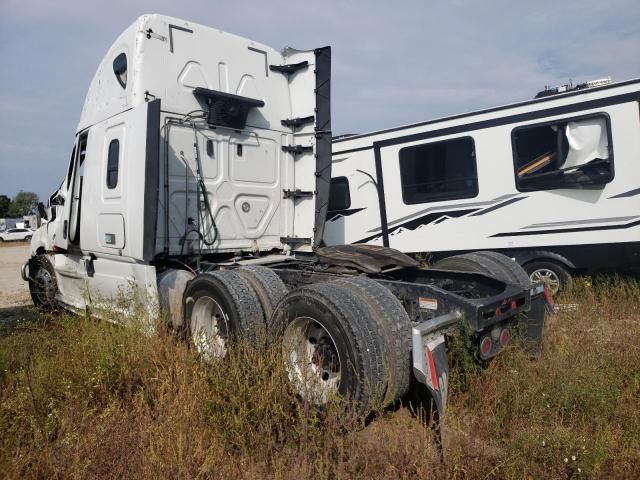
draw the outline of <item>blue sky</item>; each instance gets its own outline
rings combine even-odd
[[[615,82],[640,76],[640,0],[576,1],[488,1],[344,1],[301,2],[236,0],[126,1],[95,2],[91,0],[0,0],[0,58],[3,64],[0,79],[0,194],[15,195],[20,189],[34,191],[45,199],[62,181],[86,90],[99,62],[119,33],[143,13],[163,13],[229,31],[278,48],[289,46],[303,49],[326,45],[333,46],[332,111],[334,134],[364,132],[531,98],[544,86],[611,76]]]

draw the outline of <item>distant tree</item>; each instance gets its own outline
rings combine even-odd
[[[9,214],[9,208],[11,203],[11,199],[8,196],[4,195],[0,195],[0,218],[4,218],[8,216]]]
[[[38,195],[32,192],[28,192],[20,191],[14,198],[10,205],[8,210],[9,216],[17,218],[28,214],[32,211],[35,210],[39,201]]]

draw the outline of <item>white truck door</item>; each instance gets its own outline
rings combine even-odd
[[[121,113],[91,128],[92,139],[89,146],[86,170],[85,193],[82,207],[80,245],[85,265],[89,297],[92,308],[96,310],[118,308],[120,313],[126,314],[131,302],[116,305],[115,300],[133,300],[132,296],[151,306],[156,301],[155,268],[147,263],[152,258],[155,239],[155,223],[157,204],[158,181],[157,174],[159,164],[158,153],[160,133],[160,100],[154,100]]]

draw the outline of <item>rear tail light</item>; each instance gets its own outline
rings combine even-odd
[[[480,354],[483,359],[484,359],[488,358],[491,352],[492,348],[492,340],[487,336],[482,339],[482,340],[480,344]]]
[[[510,335],[511,337],[510,331],[508,328],[504,328],[500,333],[499,340],[501,346],[504,347],[507,345],[510,340]]]

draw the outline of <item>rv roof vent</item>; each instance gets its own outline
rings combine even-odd
[[[599,87],[607,85],[611,83],[611,77],[606,78],[588,81],[574,85],[571,81],[567,84],[561,86],[553,87],[549,86],[545,86],[545,89],[537,93],[534,98],[541,98],[566,92],[591,88]]]

